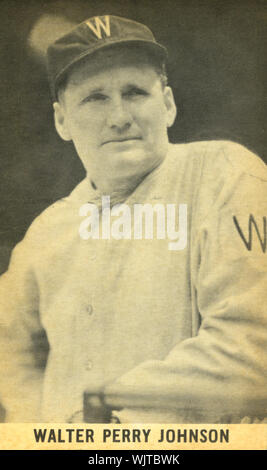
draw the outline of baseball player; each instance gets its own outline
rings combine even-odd
[[[167,83],[165,67],[167,53],[146,26],[125,18],[107,15],[87,19],[48,48],[48,69],[53,101],[56,130],[63,140],[72,141],[86,171],[86,177],[69,195],[53,204],[34,220],[23,239],[13,250],[9,268],[0,281],[1,372],[0,396],[6,411],[6,421],[80,422],[84,419],[84,393],[99,392],[112,396],[132,397],[117,413],[121,422],[219,422],[227,412],[231,421],[238,421],[248,412],[252,419],[261,417],[250,404],[264,396],[266,388],[266,350],[267,320],[265,312],[266,288],[266,211],[267,177],[265,164],[257,156],[239,144],[226,141],[208,141],[183,144],[169,144],[168,131],[177,116],[173,92]],[[161,225],[161,236],[134,236],[133,218],[129,229],[129,213],[133,214],[136,207],[144,209],[149,206],[155,216],[164,211],[167,228],[173,215],[180,224],[165,233]],[[45,331],[49,348],[45,368],[38,367],[38,340]],[[144,396],[152,405],[144,407],[138,398]],[[157,407],[153,403],[154,395],[162,398]],[[178,406],[169,409],[170,397]],[[230,398],[236,404],[232,410]]]

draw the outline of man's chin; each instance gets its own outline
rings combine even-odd
[[[134,176],[140,173],[147,173],[155,168],[160,162],[160,158],[156,159],[154,154],[144,152],[144,149],[137,149],[133,150],[131,149],[114,153],[110,153],[103,158],[103,163],[105,160],[105,171],[107,175],[116,177],[118,175],[127,177],[132,175]]]
[[[157,167],[160,165],[164,158],[151,153],[144,152],[144,150],[139,149],[136,151],[112,152],[106,153],[98,157],[97,163],[94,167],[88,168],[88,174],[90,174],[96,185],[100,188],[109,188],[118,189],[128,185],[133,186],[140,181]]]

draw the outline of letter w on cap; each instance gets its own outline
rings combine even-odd
[[[98,38],[98,39],[102,39],[102,33],[101,28],[102,28],[106,36],[110,36],[110,20],[109,16],[105,16],[105,24],[99,17],[95,17],[94,19],[95,25],[92,24],[90,20],[85,21],[85,22],[87,25],[93,32]]]

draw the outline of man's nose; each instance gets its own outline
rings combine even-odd
[[[110,101],[106,116],[107,123],[109,127],[121,131],[127,130],[131,125],[132,121],[132,117],[126,102],[125,104],[122,98],[118,98]]]

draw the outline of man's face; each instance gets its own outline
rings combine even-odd
[[[89,175],[96,185],[104,190],[108,188],[110,182],[121,184],[128,179],[142,177],[158,166],[166,156],[168,143],[167,128],[172,125],[176,114],[176,110],[171,89],[163,86],[159,76],[152,66],[141,61],[139,64],[129,56],[123,56],[119,51],[98,57],[97,61],[86,61],[71,73],[64,91],[60,95],[59,102],[54,104],[56,126],[58,131],[63,139],[73,141],[75,148]]]

